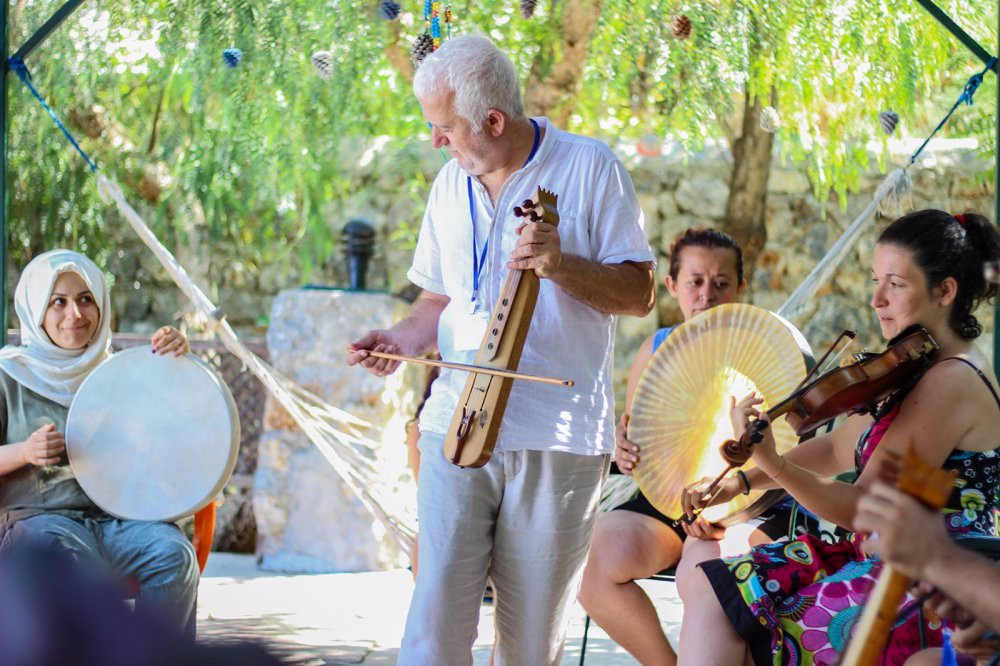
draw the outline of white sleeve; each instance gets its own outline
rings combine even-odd
[[[590,222],[591,256],[594,261],[605,264],[614,264],[628,261],[639,262],[655,262],[655,257],[651,250],[644,229],[644,217],[631,179],[623,164],[614,158],[603,168],[595,187],[593,203],[593,216]]]
[[[444,295],[445,289],[441,267],[441,255],[437,235],[434,212],[437,208],[437,180],[430,193],[419,233],[418,239],[411,266],[407,273],[407,277],[411,282],[425,290]]]

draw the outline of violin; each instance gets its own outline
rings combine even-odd
[[[794,414],[800,420],[795,433],[800,436],[813,432],[842,414],[874,413],[880,403],[894,391],[926,369],[930,363],[930,356],[939,347],[927,330],[919,326],[911,326],[890,341],[885,351],[878,354],[864,354],[858,362],[829,371],[798,389],[766,412],[767,418],[754,421],[739,440],[728,440],[720,446],[720,452],[731,468],[745,464],[752,455],[753,445],[763,439],[762,432],[771,420],[786,414]]]
[[[444,442],[444,453],[450,462],[461,467],[481,467],[488,461],[494,448],[514,378],[472,371],[469,375]],[[474,366],[498,368],[513,371],[517,369],[529,328],[540,288],[539,278],[533,270],[515,270],[509,272],[502,288],[474,362]],[[541,188],[537,188],[534,197],[513,208],[514,215],[534,221],[541,220],[554,226],[558,226],[557,195]]]

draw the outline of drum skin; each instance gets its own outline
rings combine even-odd
[[[727,467],[719,452],[719,446],[734,436],[729,415],[730,397],[738,399],[755,390],[765,398],[762,411],[789,395],[805,375],[812,358],[808,343],[791,324],[765,309],[748,304],[732,303],[716,306],[679,325],[660,346],[640,376],[633,398],[628,438],[640,447],[640,462],[633,472],[641,491],[660,512],[675,518],[681,515],[682,489],[704,477],[714,478]],[[739,495],[726,505],[709,507],[703,515],[709,520],[727,527],[758,515],[785,494],[781,491],[753,491],[748,495]],[[794,431],[782,417],[772,425],[779,453],[788,452],[798,441]]]
[[[149,345],[117,352],[92,372],[80,387],[69,409],[66,431],[67,451],[72,471],[86,494],[107,513],[125,519],[171,521],[193,514],[213,500],[231,476],[239,450],[240,426],[237,407],[228,387],[209,366],[192,354],[181,357],[155,355]]]

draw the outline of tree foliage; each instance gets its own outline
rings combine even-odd
[[[398,21],[382,20],[375,0],[154,0],[147,2],[112,0],[83,4],[28,60],[37,87],[103,170],[120,182],[162,238],[179,247],[196,248],[213,283],[266,266],[295,265],[304,276],[332,256],[338,239],[331,230],[330,207],[357,188],[343,168],[373,136],[387,136],[398,142],[426,140],[426,128],[410,89],[409,45],[423,27],[423,3],[408,2]],[[882,138],[876,115],[889,107],[899,112],[908,131],[923,133],[947,108],[940,91],[957,90],[979,65],[912,0],[845,0],[836,3],[811,0],[566,0],[541,3],[531,19],[521,17],[516,0],[454,3],[455,32],[489,34],[509,52],[525,79],[529,111],[545,113],[567,128],[613,141],[651,134],[695,148],[706,140],[736,140],[746,100],[777,108],[782,121],[778,136],[784,158],[807,162],[818,196],[845,195],[867,165],[866,143]],[[18,265],[45,248],[69,244],[104,260],[115,252],[118,222],[100,203],[84,167],[25,88],[13,80],[10,97],[10,224],[12,264]],[[975,0],[949,3],[944,8],[989,49],[995,50],[996,5]],[[62,3],[24,0],[11,9],[11,44],[18,45]],[[333,76],[322,79],[310,63],[311,54],[321,50],[332,54]],[[674,37],[670,22],[683,13],[694,27],[685,41]],[[243,55],[237,67],[226,66],[222,51],[238,47]],[[980,96],[996,95],[992,76]],[[422,175],[414,173],[415,188],[425,187]]]

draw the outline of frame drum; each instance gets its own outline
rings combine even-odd
[[[227,386],[207,364],[190,353],[183,357],[153,355],[151,346],[133,347],[113,355],[90,374],[78,390],[69,409],[65,436],[70,467],[84,491],[97,505],[110,514],[123,519],[172,521],[195,513],[215,498],[232,474],[239,449],[240,425],[236,404]]]
[[[812,354],[804,337],[789,322],[762,308],[738,302],[716,306],[679,325],[660,346],[642,373],[633,396],[628,438],[640,447],[641,460],[633,472],[641,491],[661,513],[676,518],[682,515],[681,497],[684,487],[705,477],[714,478],[728,466],[719,453],[719,446],[734,435],[729,416],[730,396],[738,399],[755,390],[766,399],[761,409],[767,409],[793,392],[811,364]],[[784,496],[784,490],[766,491],[753,490],[747,495],[739,495],[727,504],[709,507],[703,514],[706,519],[726,527],[753,518]],[[783,454],[796,445],[798,438],[790,425],[781,418],[771,425],[778,452]],[[755,466],[751,460],[744,468]]]

